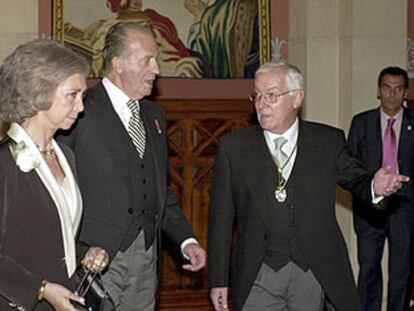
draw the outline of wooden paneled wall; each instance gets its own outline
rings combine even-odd
[[[169,169],[170,183],[175,192],[185,214],[204,249],[207,245],[207,222],[210,196],[211,175],[219,139],[222,135],[250,125],[255,121],[253,106],[248,100],[233,99],[220,100],[216,99],[212,100],[159,100],[166,112],[168,124]],[[208,295],[207,268],[197,273],[186,272],[181,267],[183,262],[177,249],[172,249],[167,239],[164,239],[162,256],[160,293],[158,310],[197,311],[212,310]]]

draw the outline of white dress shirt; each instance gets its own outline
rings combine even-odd
[[[109,97],[113,107],[125,128],[128,132],[129,123],[131,116],[132,118],[132,113],[130,109],[127,104],[130,99],[121,89],[114,84],[106,77],[102,78],[102,83]],[[139,108],[139,101],[138,106]]]
[[[276,149],[274,141],[277,138],[282,136],[288,141],[282,146],[282,150],[288,157],[286,165],[283,166],[282,173],[284,179],[287,181],[291,173],[294,165],[297,152],[297,143],[299,127],[299,121],[297,117],[292,126],[286,131],[282,134],[276,134],[271,132],[267,130],[264,130],[264,135],[268,149],[274,157],[276,153]]]

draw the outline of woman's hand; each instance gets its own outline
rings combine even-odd
[[[81,303],[79,304],[84,305],[84,299],[80,297],[63,286],[55,283],[47,282],[45,285],[43,299],[47,300],[56,310],[69,311],[78,311],[70,301]]]
[[[93,272],[100,272],[108,265],[109,261],[109,256],[107,252],[101,248],[99,247],[91,247],[87,252],[84,257],[82,261],[81,260],[82,265]]]

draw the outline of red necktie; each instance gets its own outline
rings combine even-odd
[[[391,166],[391,172],[396,173],[397,173],[397,141],[395,132],[393,128],[393,126],[396,120],[390,117],[387,121],[387,126],[384,134],[383,143],[383,167],[387,166]]]

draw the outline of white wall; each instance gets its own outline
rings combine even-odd
[[[0,23],[0,62],[19,44],[29,40],[34,39],[38,36],[38,0],[1,0]],[[6,126],[0,122],[0,137],[2,137]]]

